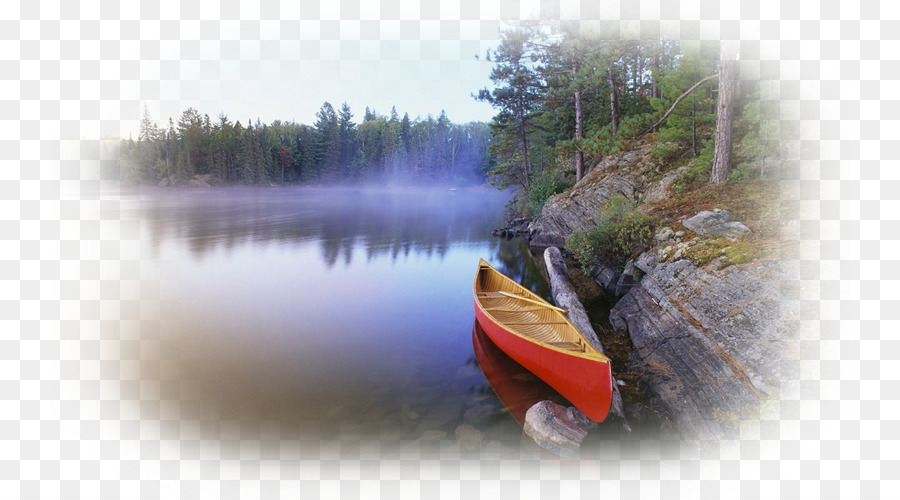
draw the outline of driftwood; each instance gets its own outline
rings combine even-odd
[[[544,253],[544,259],[549,276],[554,300],[558,306],[568,309],[567,317],[581,332],[590,343],[601,352],[605,353],[604,349],[574,288],[569,277],[567,267],[558,248],[549,246]],[[623,401],[615,379],[613,377],[612,386],[613,391],[612,406],[609,412],[620,417],[625,428],[630,430],[625,414]]]

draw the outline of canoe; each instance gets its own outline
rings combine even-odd
[[[477,321],[494,344],[509,356],[557,391],[590,419],[600,423],[608,415],[612,398],[612,384],[611,361],[591,345],[559,309],[498,271],[481,258],[474,282],[474,304]]]
[[[561,405],[569,406],[568,402],[556,391],[512,359],[497,347],[486,334],[478,322],[474,320],[473,331],[473,347],[476,360],[491,388],[501,402],[518,423],[524,426],[526,413],[531,406],[543,400],[549,400]]]

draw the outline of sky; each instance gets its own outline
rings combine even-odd
[[[485,60],[485,52],[499,43],[500,21],[323,19],[248,23],[220,21],[205,28],[184,22],[161,26],[158,47],[139,46],[141,91],[139,109],[127,109],[128,119],[122,121],[121,137],[136,136],[140,118],[145,106],[152,119],[164,127],[169,117],[175,119],[190,106],[215,120],[220,113],[235,121],[260,120],[267,124],[277,119],[312,124],[321,105],[327,101],[337,108],[345,101],[351,108],[356,122],[361,121],[366,107],[386,116],[395,105],[400,116],[408,112],[411,119],[438,116],[443,109],[453,122],[489,121],[494,114],[493,107],[472,97],[479,89],[492,86],[489,76],[493,64]],[[199,40],[190,40],[187,35],[193,31],[200,35]]]

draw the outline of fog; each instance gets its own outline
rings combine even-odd
[[[474,405],[483,404],[492,391],[474,361],[471,332],[474,319],[471,283],[481,256],[532,282],[541,278],[523,243],[492,238],[490,231],[501,224],[508,195],[489,188],[357,187],[142,189],[123,193],[123,217],[139,219],[149,267],[157,269],[157,281],[144,284],[151,292],[138,308],[149,313],[121,332],[124,367],[123,397],[141,402],[143,417],[193,429],[199,439],[263,439],[271,433],[317,453],[320,440],[360,439],[415,442],[425,434],[451,437],[463,414]],[[504,417],[502,405],[494,399],[499,422],[493,421],[493,439],[520,439],[515,420]]]

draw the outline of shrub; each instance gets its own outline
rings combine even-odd
[[[574,186],[574,181],[563,172],[558,170],[546,169],[533,175],[531,186],[524,200],[523,206],[521,207],[523,215],[527,217],[533,217],[539,215],[545,203],[551,196],[562,192]]]
[[[575,258],[585,266],[594,267],[599,264],[614,267],[621,267],[630,259],[651,247],[657,221],[651,216],[638,211],[638,203],[621,196],[614,196],[608,200],[596,217],[597,225],[587,231],[575,230],[566,241],[566,248],[574,253]]]
[[[687,169],[676,178],[672,185],[672,189],[676,196],[680,196],[686,192],[708,183],[710,178],[712,161],[714,150],[713,146],[709,145],[702,150],[699,156],[692,161]]]

